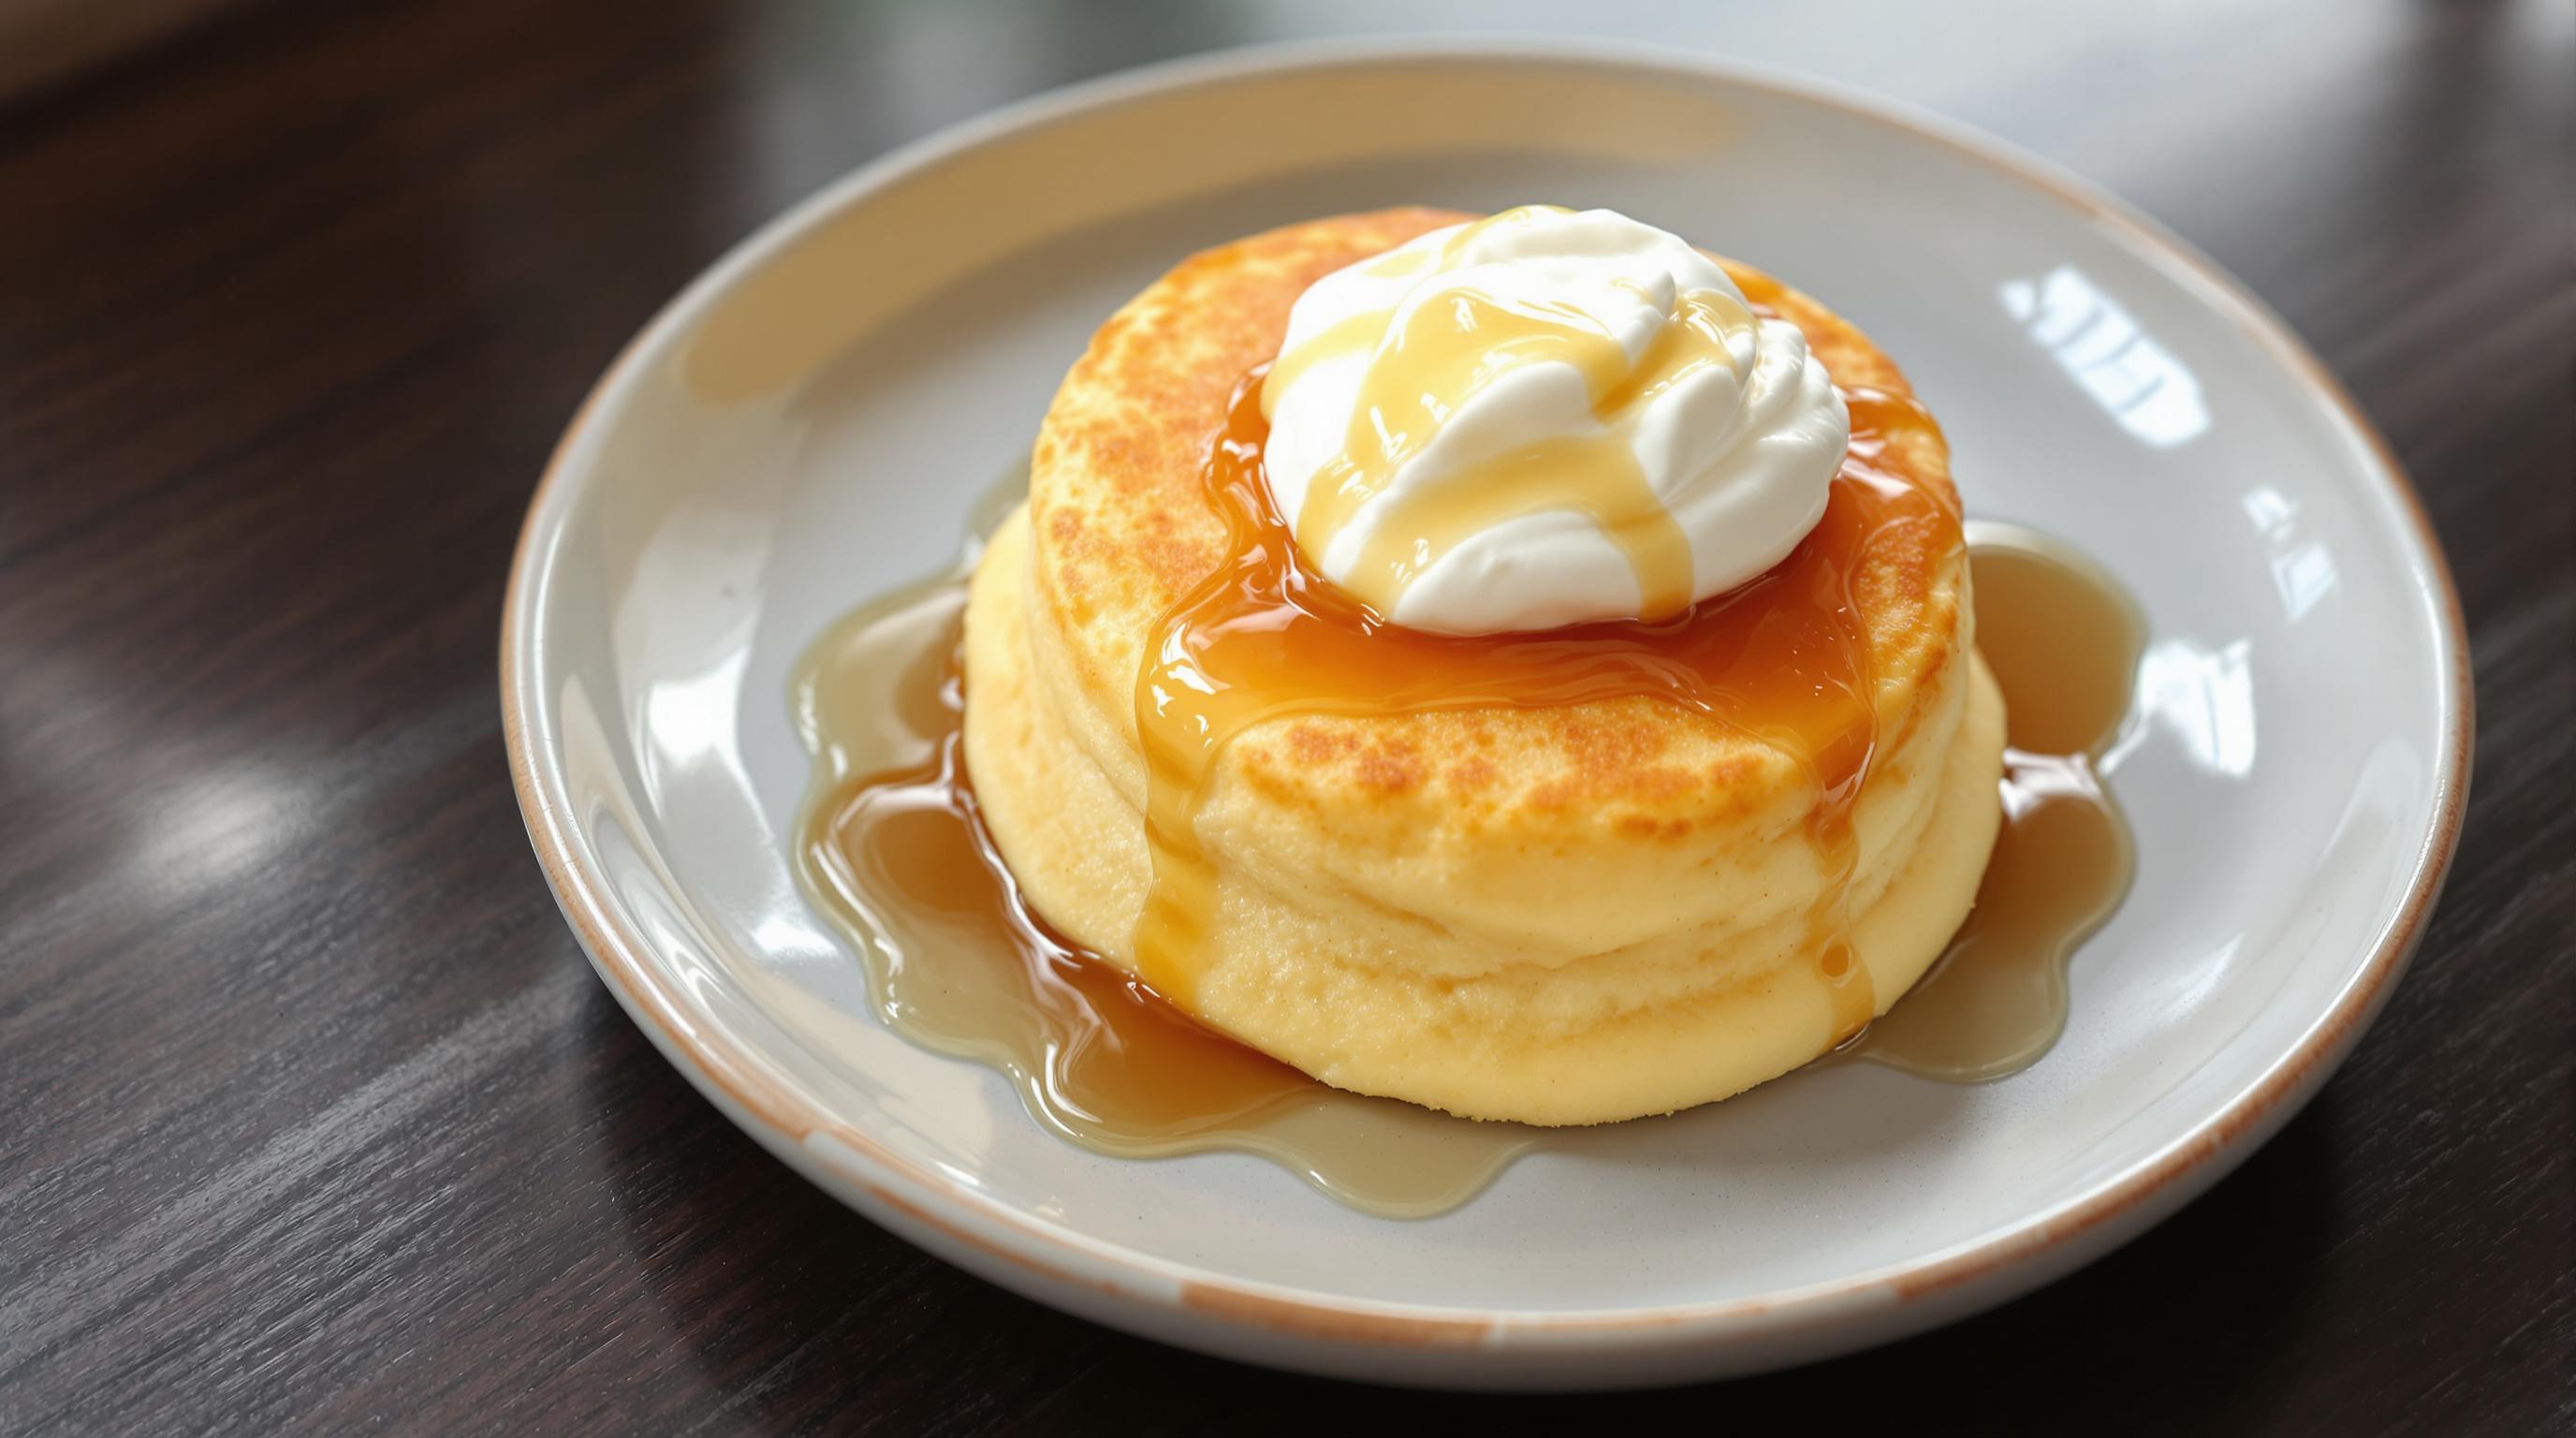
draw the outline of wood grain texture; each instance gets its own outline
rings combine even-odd
[[[1290,1430],[1369,1417],[1881,1422],[1891,1430],[2529,1434],[2576,1417],[2576,200],[2569,194],[2576,6],[2242,3],[1873,7],[1854,1],[1585,6],[1580,26],[1831,73],[1980,123],[2107,184],[2192,239],[2283,311],[2360,396],[2421,482],[2469,607],[2479,696],[2479,778],[2451,888],[2387,1015],[2314,1105],[2218,1190],[2112,1258],[2015,1305],[1877,1353],[1708,1391],[1500,1404],[1315,1383],[1173,1352],[1062,1317],[960,1275],[851,1216],[743,1139],[662,1063],[588,973],[528,854],[502,761],[492,669],[501,587],[521,509],[556,432],[626,335],[724,246],[803,193],[893,144],[1021,93],[1169,54],[1289,33],[1562,21],[1550,7],[1199,4],[453,3],[290,3],[253,8],[0,111],[0,1124],[0,1431],[867,1432]]]

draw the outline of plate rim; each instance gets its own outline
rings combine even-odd
[[[1174,1314],[1278,1337],[1374,1348],[1478,1348],[1490,1353],[1581,1352],[1638,1342],[1660,1349],[1698,1349],[1763,1333],[1787,1338],[1880,1305],[1923,1310],[1922,1325],[1969,1306],[1980,1288],[1999,1300],[2097,1256],[2212,1184],[2304,1105],[2376,1016],[2420,943],[2457,847],[2473,768],[2474,696],[2464,610],[2437,533],[2403,464],[2338,379],[2270,307],[2192,245],[2087,180],[1959,121],[1836,82],[1671,47],[1558,37],[1388,37],[1246,45],[1128,69],[1044,92],[927,133],[849,171],[769,220],[701,271],[628,341],[576,409],[538,480],[513,554],[498,649],[502,727],[513,787],[548,888],[605,985],[666,1058],[737,1123],[802,1173],[882,1225],[991,1277],[1026,1274],[1095,1316],[1145,1329]],[[764,1077],[760,1057],[719,1026],[690,1023],[686,998],[655,974],[647,941],[616,917],[602,876],[580,861],[574,808],[558,763],[542,762],[529,737],[541,731],[544,658],[539,624],[575,486],[563,481],[606,401],[633,383],[640,357],[661,347],[706,302],[831,215],[953,158],[1069,117],[1254,78],[1302,71],[1421,62],[1561,66],[1752,89],[1820,105],[1914,134],[2057,198],[2125,235],[2176,282],[2253,340],[2338,417],[2403,522],[2443,672],[2434,812],[2411,861],[2406,890],[2361,963],[2325,1012],[2236,1096],[2156,1152],[2073,1197],[1981,1239],[1825,1283],[1736,1299],[1563,1313],[1347,1299],[1236,1277],[1114,1244],[1021,1213],[895,1152],[794,1088]]]

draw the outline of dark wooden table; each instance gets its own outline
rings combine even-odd
[[[1381,6],[625,3],[316,4],[260,5],[0,110],[0,1425],[0,1430],[1127,1431],[1503,1413],[1493,1403],[1310,1382],[1183,1354],[1068,1319],[956,1273],[844,1211],[742,1138],[655,1055],[588,972],[528,853],[502,759],[493,671],[502,581],[524,501],[555,434],[619,343],[704,263],[789,201],[896,142],[1018,95],[1125,64],[1287,32],[1463,19]],[[1513,1402],[1514,1417],[1885,1423],[1889,1430],[2527,1433],[2576,1425],[2576,956],[2576,218],[2576,5],[2538,3],[1879,6],[1774,0],[1728,8],[1594,4],[1581,25],[1826,72],[1940,107],[2072,165],[2174,225],[2277,305],[2357,392],[2418,478],[2455,564],[2473,629],[2480,709],[2477,789],[2450,888],[2412,973],[2348,1067],[2272,1145],[2184,1214],[2090,1270],[1995,1313],[1867,1356],[1681,1396]]]

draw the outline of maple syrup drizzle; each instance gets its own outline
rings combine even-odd
[[[1050,1132],[1106,1153],[1139,1157],[1228,1148],[1262,1154],[1355,1209],[1396,1217],[1433,1215],[1468,1200],[1516,1157],[1538,1147],[1581,1151],[1595,1132],[1468,1122],[1400,1103],[1341,1093],[1198,1025],[1105,959],[1064,942],[1029,909],[985,833],[955,748],[963,710],[956,665],[968,565],[889,595],[846,616],[812,644],[796,670],[791,706],[816,766],[794,845],[801,887],[865,957],[879,1020],[923,1047],[991,1065],[1011,1078],[1032,1115]],[[2141,631],[2127,601],[2094,570],[2038,536],[2012,532],[1973,543],[1980,643],[2013,715],[2003,831],[1969,922],[1926,980],[1841,1054],[1952,1082],[1992,1078],[2035,1062],[2063,1027],[2067,954],[2113,910],[2129,883],[2129,840],[2117,810],[2085,762],[2082,783],[2054,783],[2126,713]],[[987,503],[980,513],[996,520],[1009,504]]]

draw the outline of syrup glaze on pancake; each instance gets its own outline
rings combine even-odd
[[[1225,324],[1163,335],[1151,310],[1113,320],[1074,377],[1129,387],[1151,401],[1105,422],[1051,415],[1037,464],[1071,475],[1071,502],[1041,505],[1040,571],[1068,601],[1069,631],[1093,641],[1086,670],[1114,673],[1117,630],[1132,632],[1139,600],[1168,589],[1207,519],[1221,519],[1221,534],[1198,582],[1162,608],[1134,671],[1136,732],[1144,753],[1154,881],[1132,945],[1141,976],[1186,1002],[1216,885],[1193,818],[1227,744],[1259,745],[1264,721],[1292,716],[1290,766],[1257,751],[1236,759],[1287,788],[1414,790],[1483,788],[1514,766],[1493,760],[1494,736],[1479,733],[1476,764],[1388,784],[1387,757],[1444,753],[1442,714],[1503,708],[1607,724],[1640,739],[1622,755],[1568,754],[1564,724],[1516,724],[1504,742],[1558,751],[1554,770],[1545,803],[1578,809],[1585,797],[1620,804],[1629,822],[1689,829],[1694,802],[1743,805],[1766,789],[1793,783],[1815,795],[1805,822],[1824,880],[1806,918],[1819,978],[1832,996],[1837,1037],[1859,1030],[1877,1008],[1866,967],[1853,963],[1843,936],[1846,882],[1854,865],[1851,814],[1879,746],[1881,713],[1910,717],[1910,697],[1945,662],[1956,621],[1959,518],[1940,434],[1888,362],[1844,323],[1758,272],[1727,266],[1758,312],[1799,323],[1853,410],[1853,440],[1824,519],[1790,559],[1761,578],[1665,622],[1591,625],[1534,636],[1442,637],[1388,626],[1305,570],[1260,478],[1260,372],[1295,296],[1315,276],[1459,217],[1413,210],[1335,221],[1255,238],[1185,264],[1168,282],[1188,290],[1194,265],[1227,275]],[[1172,495],[1170,416],[1209,402],[1210,390],[1173,373],[1160,339],[1211,347],[1252,359],[1216,413],[1224,424],[1195,477],[1199,495]],[[1360,743],[1317,743],[1316,715],[1367,721]],[[1106,503],[1085,511],[1080,481],[1119,457],[1137,462],[1107,469]],[[1114,554],[1129,561],[1123,584],[1102,582]],[[1135,524],[1137,500],[1151,503],[1161,522]],[[1683,754],[1704,760],[1700,775],[1669,762]]]
[[[1243,386],[1207,471],[1211,491],[1226,508],[1240,553],[1165,616],[1137,685],[1138,724],[1149,771],[1148,829],[1155,879],[1133,943],[1139,974],[1157,990],[1185,1000],[1215,892],[1213,869],[1194,822],[1216,756],[1233,737],[1265,720],[1296,715],[1370,716],[1495,707],[1553,708],[1646,695],[1679,704],[1792,756],[1819,792],[1808,826],[1828,879],[1807,919],[1820,977],[1834,993],[1838,1039],[1858,1032],[1876,1010],[1867,970],[1850,962],[1843,897],[1856,855],[1850,819],[1878,742],[1875,665],[1850,593],[1872,548],[1960,542],[1956,501],[1889,459],[1890,436],[1932,424],[1911,398],[1880,391],[1849,392],[1854,437],[1823,519],[1787,561],[1758,579],[1668,621],[1593,624],[1534,635],[1450,637],[1387,625],[1304,568],[1260,478],[1259,370]]]

